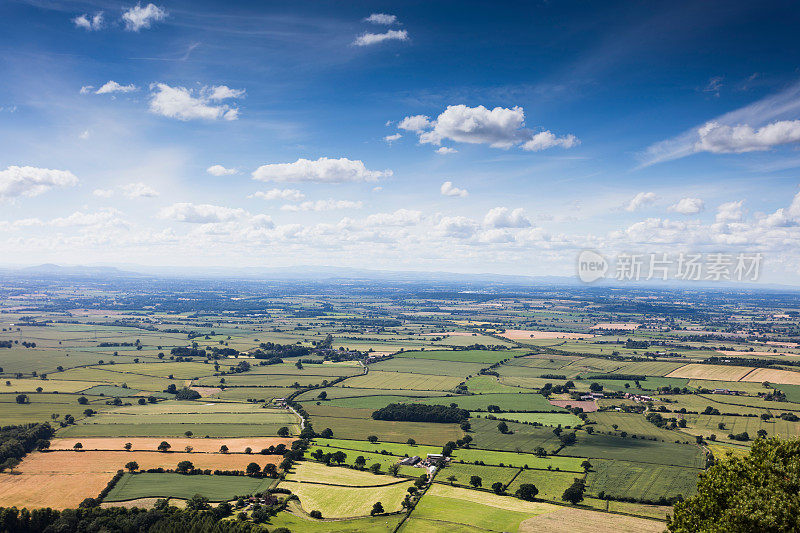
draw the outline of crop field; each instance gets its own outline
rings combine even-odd
[[[131,500],[142,498],[171,498],[190,499],[194,494],[199,494],[214,502],[226,501],[233,499],[237,496],[266,491],[275,480],[269,478],[259,479],[244,476],[186,475],[170,473],[140,473],[132,474],[126,473],[106,497],[105,501],[113,502]]]
[[[270,530],[277,529],[283,527],[295,532],[312,533],[384,533],[395,530],[403,516],[399,514],[372,517],[368,516],[354,519],[324,520],[311,519],[297,502],[290,501],[287,508],[292,512],[283,512],[269,519],[265,524]]]
[[[428,446],[417,444],[412,446],[405,443],[387,442],[379,441],[373,444],[365,440],[356,440],[315,438],[314,442],[322,448],[333,447],[338,449],[370,452],[379,454],[385,451],[394,456],[411,456],[416,455],[423,457],[429,453],[439,453],[442,449],[438,446]]]
[[[764,368],[758,368],[740,379],[743,381],[758,383],[767,382],[778,384],[795,385],[800,385],[800,372],[784,370]]]
[[[297,400],[302,401],[316,399],[320,393],[324,391],[329,399],[335,399],[355,397],[388,395],[395,396],[430,397],[447,395],[453,393],[445,391],[426,391],[403,389],[379,389],[352,387],[346,385],[352,380],[346,380],[342,386],[335,386],[322,388],[308,391],[298,395]]]
[[[506,423],[513,434],[501,434],[497,428],[498,422],[491,420],[474,418],[470,419],[472,426],[473,446],[490,450],[511,451],[531,451],[540,446],[551,452],[560,447],[560,442],[550,428],[542,428],[510,422]]]
[[[454,461],[458,462],[473,463],[477,461],[482,461],[488,465],[501,465],[522,468],[526,466],[535,469],[546,470],[550,469],[583,473],[580,463],[585,459],[573,457],[565,457],[549,455],[545,457],[538,457],[530,453],[505,452],[471,448],[463,448],[455,451],[452,456]]]
[[[489,488],[496,482],[501,482],[504,486],[509,484],[512,480],[519,472],[520,468],[514,468],[495,466],[453,463],[449,465],[436,475],[436,482],[469,487],[471,476],[478,476],[482,479],[482,488]],[[455,477],[455,480],[450,480],[449,477]]]
[[[114,370],[117,365],[105,365],[102,367],[93,367],[69,369],[57,374],[59,380],[64,380],[87,381],[121,386],[124,384],[133,389],[160,392],[166,389],[171,383],[177,387],[181,387],[185,384],[183,380],[162,378],[138,374],[118,372]]]
[[[223,439],[187,438],[182,436],[182,438],[171,438],[167,441],[171,446],[172,451],[182,451],[190,445],[195,453],[218,453],[222,444],[228,447],[230,453],[244,453],[246,448],[250,447],[254,454],[265,448],[282,444],[289,446],[293,439],[289,438],[270,437],[264,438],[229,438]],[[112,451],[124,449],[125,444],[130,443],[133,451],[156,451],[163,438],[101,438],[93,437],[80,439],[84,450],[103,450]],[[58,438],[51,440],[50,450],[72,450],[77,439]]]
[[[625,438],[596,434],[588,435],[583,432],[578,432],[578,440],[575,445],[566,447],[558,453],[562,455],[606,459],[626,460],[638,462],[698,468],[702,468],[705,462],[704,455],[700,447],[693,445],[689,445],[639,439]]]
[[[739,381],[755,369],[752,367],[724,366],[691,363],[679,368],[667,374],[666,377],[673,377],[693,379],[715,380],[722,381]]]
[[[367,469],[376,463],[380,465],[380,473],[386,474],[391,465],[398,462],[402,457],[362,451],[355,451],[327,446],[323,447],[317,446],[311,446],[307,451],[308,454],[315,453],[318,449],[325,453],[333,453],[340,450],[346,454],[346,458],[343,464],[351,467],[355,467],[355,461],[357,457],[364,457]],[[425,470],[405,465],[401,465],[398,473],[403,476],[414,477],[418,477],[425,472]],[[324,468],[332,468],[327,466]]]
[[[424,351],[406,351],[395,355],[394,358],[409,358],[470,363],[480,363],[484,366],[492,364],[524,354],[525,352],[517,350],[499,350],[495,351],[481,350],[426,350]]]
[[[18,475],[0,474],[0,500],[3,506],[23,508],[39,508],[50,507],[56,509],[76,508],[86,497],[96,497],[114,475],[107,473],[82,473],[78,475],[59,473],[41,473],[43,474]]]
[[[254,425],[242,423],[222,423],[218,424],[190,423],[181,424],[171,423],[144,423],[116,424],[105,424],[81,423],[59,430],[58,435],[62,437],[152,437],[156,436],[173,437],[183,436],[188,430],[198,437],[254,437],[268,435],[277,435],[277,431],[286,424],[275,423]],[[299,430],[299,425],[289,425],[289,430],[295,435]]]
[[[618,373],[651,376],[665,376],[685,365],[682,363],[655,361],[651,362],[634,362],[623,365],[618,369]]]
[[[491,531],[519,531],[520,524],[528,518],[556,510],[556,506],[539,502],[527,502],[509,497],[474,491],[464,488],[436,484],[430,488],[412,513],[411,518],[422,521],[443,521],[457,525]],[[403,531],[409,532],[426,529],[411,528]]]
[[[572,427],[583,423],[581,419],[570,413],[527,413],[503,412],[495,415],[498,419],[509,420],[519,422],[535,422],[547,426],[557,426]],[[475,416],[485,415],[485,413],[474,412],[470,416],[477,417]]]
[[[76,393],[95,386],[96,382],[67,381],[69,380],[24,378],[22,379],[10,379],[0,380],[0,393],[18,393],[23,392],[28,393],[36,391],[41,387],[43,392],[48,393],[56,391],[60,393]]]
[[[500,378],[494,376],[480,375],[478,376],[474,376],[466,381],[466,384],[470,392],[478,394],[493,393],[513,393],[520,392],[519,386],[515,386],[510,383],[501,382]]]
[[[321,463],[310,461],[303,461],[296,464],[291,471],[287,473],[285,480],[295,482],[310,482],[355,487],[374,487],[383,486],[405,480],[395,478],[391,476],[371,474],[371,472],[336,466],[327,466]],[[418,475],[425,473],[423,469],[412,469],[417,471]]]
[[[581,473],[555,471],[533,470],[530,469],[521,471],[507,488],[506,491],[513,494],[522,484],[529,483],[535,485],[539,491],[537,498],[547,500],[560,501],[564,490],[572,484],[575,478],[581,478],[585,475]]]
[[[368,436],[375,435],[382,441],[393,442],[405,442],[410,438],[414,438],[418,443],[432,445],[441,446],[448,442],[460,439],[464,434],[458,424],[393,421],[375,420],[368,418],[354,418],[323,416],[313,416],[312,421],[315,428],[331,428],[335,436],[347,437],[364,441]]]
[[[407,493],[407,488],[412,485],[412,481],[399,481],[381,476],[372,477],[382,477],[394,481],[392,485],[360,487],[320,484],[325,482],[324,478],[316,483],[282,481],[278,486],[287,489],[299,497],[301,505],[306,512],[317,510],[322,512],[323,517],[330,518],[340,518],[368,516],[375,502],[380,501],[387,512],[399,511],[404,497]]]
[[[371,371],[368,374],[349,378],[344,383],[349,387],[356,387],[368,389],[397,389],[420,390],[440,390],[445,391],[450,390],[463,381],[462,377],[417,374],[411,373]]]
[[[751,439],[755,439],[759,430],[765,430],[769,436],[778,436],[784,438],[792,438],[800,436],[800,422],[792,422],[776,418],[765,421],[758,417],[703,415],[685,415],[689,427],[698,431],[692,433],[707,436],[713,433],[720,439],[725,439],[729,433],[738,434],[746,431]],[[724,429],[719,429],[720,422],[724,425]]]
[[[438,360],[415,358],[396,358],[378,362],[370,365],[370,372],[378,371],[387,372],[404,372],[409,373],[460,377],[465,380],[467,376],[476,374],[487,365],[481,363],[459,362],[444,360]]]
[[[594,412],[589,416],[589,420],[596,422],[594,426],[596,432],[612,433],[618,435],[623,431],[630,435],[652,437],[668,442],[673,442],[677,439],[685,440],[685,437],[676,431],[659,428],[645,419],[642,415],[630,413],[624,413],[612,411],[606,411],[602,412]]]
[[[601,492],[614,497],[632,497],[645,500],[656,501],[660,498],[667,498],[681,495],[685,497],[693,495],[696,491],[699,469],[686,468],[618,461],[592,460],[593,469],[587,476],[588,493],[596,496]]]
[[[590,510],[562,507],[550,513],[542,514],[524,521],[520,526],[519,533],[533,533],[537,532],[560,533],[571,533],[578,531],[589,533],[662,533],[665,528],[664,522],[616,514],[598,513]],[[635,510],[629,506],[624,509],[629,512]]]
[[[489,405],[495,405],[505,411],[518,411],[564,412],[563,408],[553,406],[541,394],[528,393],[504,394],[487,394],[450,397],[439,397],[420,399],[416,403],[447,405],[455,402],[461,409],[485,411]]]

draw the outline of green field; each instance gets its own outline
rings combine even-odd
[[[705,459],[701,448],[695,445],[689,445],[639,439],[625,438],[603,435],[588,435],[584,432],[578,431],[578,440],[575,445],[566,447],[560,451],[558,455],[607,459],[627,460],[638,462],[699,468],[704,466]]]
[[[437,474],[436,482],[441,483],[453,484],[461,486],[469,487],[471,476],[479,476],[482,480],[482,488],[490,488],[496,482],[501,482],[504,486],[508,485],[511,481],[519,472],[520,468],[514,468],[495,466],[453,463],[449,465]],[[452,475],[457,479],[453,481],[449,479]]]
[[[492,351],[482,350],[426,350],[424,351],[408,351],[397,354],[395,354],[394,358],[410,358],[472,363],[480,363],[484,366],[502,361],[526,353],[521,351],[503,350]]]
[[[473,448],[459,448],[452,455],[454,461],[470,463],[481,461],[489,465],[501,465],[522,468],[526,466],[536,469],[558,469],[563,471],[582,472],[580,465],[583,458],[554,456],[538,457],[529,453],[524,453],[496,451]]]
[[[546,471],[538,470],[523,470],[519,474],[507,488],[507,492],[514,493],[521,485],[527,483],[535,485],[539,491],[537,498],[547,500],[561,501],[561,497],[565,490],[573,483],[574,479],[583,477],[583,473]]]
[[[582,420],[578,417],[570,413],[526,413],[504,412],[493,415],[499,419],[515,421],[515,422],[530,423],[535,422],[547,426],[556,427],[554,426],[571,427],[583,424]],[[486,413],[476,412],[472,412],[471,417],[482,416],[486,416]]]
[[[366,375],[362,375],[349,378],[343,383],[348,386],[371,389],[397,389],[420,390],[438,390],[445,391],[450,390],[463,381],[462,377],[431,375],[409,373],[393,372],[371,371]]]
[[[506,423],[512,434],[501,434],[498,429],[498,421],[474,418],[470,419],[472,426],[473,446],[491,450],[532,452],[536,447],[543,446],[549,453],[560,447],[560,441],[553,433],[551,428],[542,428],[511,422]]]
[[[142,498],[173,498],[188,499],[197,494],[207,497],[211,501],[217,502],[230,500],[238,496],[262,492],[271,486],[274,480],[269,478],[257,479],[244,476],[224,476],[186,475],[166,473],[143,473],[131,474],[126,472],[104,500],[111,502],[124,501]]]
[[[370,365],[370,372],[378,371],[395,372],[405,372],[419,374],[424,374],[446,376],[456,376],[466,379],[467,376],[476,374],[487,365],[483,363],[462,362],[432,359],[410,358],[395,358],[378,362]]]
[[[614,497],[631,497],[645,500],[656,501],[663,497],[668,498],[680,495],[687,497],[693,495],[696,491],[699,469],[684,468],[658,465],[635,463],[623,461],[592,460],[593,467],[587,478],[587,490],[589,494],[596,496],[602,491],[607,495]]]
[[[169,423],[148,423],[115,424],[105,424],[81,423],[61,429],[57,433],[57,437],[183,437],[186,431],[191,431],[196,437],[226,437],[275,436],[280,427],[288,426],[292,434],[298,434],[299,426],[276,423],[255,425],[249,424],[222,423],[218,424],[190,423],[183,424]]]

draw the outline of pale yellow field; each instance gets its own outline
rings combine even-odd
[[[375,502],[380,501],[386,512],[394,512],[400,510],[403,499],[407,493],[407,488],[413,485],[411,481],[380,487],[357,488],[282,481],[279,486],[288,489],[299,497],[302,508],[307,512],[315,510],[320,510],[325,518],[339,518],[368,516]],[[324,478],[317,481],[325,481]]]
[[[105,385],[106,383],[83,381],[78,381],[51,379],[46,380],[38,379],[6,379],[0,381],[0,392],[35,392],[39,386],[46,392],[75,393],[98,385]],[[10,382],[9,386],[5,382]]]
[[[70,439],[52,439],[50,450],[72,450],[75,442],[81,442],[84,450],[124,450],[124,445],[129,442],[133,445],[133,450],[140,451],[155,451],[160,443],[165,439],[172,446],[171,450],[178,451],[183,451],[186,446],[192,446],[194,452],[218,452],[222,444],[226,445],[231,453],[241,453],[249,446],[255,455],[262,449],[282,443],[288,447],[294,439],[288,438],[267,437],[245,438],[148,438],[124,437],[78,437]]]
[[[86,497],[97,497],[113,476],[113,473],[79,473],[75,474],[53,473],[12,475],[4,473],[0,475],[0,501],[4,507],[26,507],[30,509],[48,507],[55,509],[76,508]]]
[[[322,463],[318,463],[309,461],[303,461],[295,465],[290,473],[287,474],[286,480],[301,482],[308,481],[329,483],[335,485],[360,486],[367,486],[384,485],[398,480],[396,478],[384,475],[376,475],[369,472],[360,471],[344,467],[326,466]]]
[[[512,511],[536,514],[553,512],[561,507],[541,502],[530,502],[507,496],[502,496],[491,493],[483,492],[436,483],[434,483],[425,494],[430,495],[458,499],[475,503]]]
[[[634,330],[642,325],[638,323],[598,323],[592,329],[620,330]]]
[[[744,377],[741,381],[762,383],[766,381],[772,383],[792,385],[800,385],[800,372],[796,372],[783,370],[763,368],[759,368]]]
[[[578,531],[585,533],[659,533],[666,530],[665,523],[653,520],[567,507],[562,507],[557,510],[528,519],[522,522],[519,529],[519,533],[572,533]]]
[[[691,363],[681,367],[666,375],[666,377],[713,380],[724,381],[738,381],[752,371],[754,367],[727,366]]]
[[[587,339],[595,336],[591,334],[586,334],[566,332],[546,331],[522,330],[516,330],[510,329],[499,335],[509,339]]]

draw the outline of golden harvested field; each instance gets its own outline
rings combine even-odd
[[[510,329],[499,335],[506,338],[515,340],[530,339],[587,339],[595,336],[592,334],[586,334],[566,332],[548,331],[519,330]]]
[[[124,450],[124,445],[129,442],[133,445],[133,451],[155,451],[160,443],[165,439],[172,446],[171,450],[178,451],[183,451],[186,446],[192,446],[194,452],[217,453],[222,445],[226,445],[231,453],[241,453],[249,446],[255,455],[262,449],[282,443],[289,447],[294,439],[288,438],[267,437],[245,438],[159,438],[91,437],[85,438],[77,437],[69,439],[59,438],[51,440],[50,450],[72,450],[75,442],[81,442],[84,450]]]
[[[344,467],[327,466],[322,463],[303,461],[295,465],[290,473],[288,473],[286,479],[291,481],[302,482],[307,481],[337,485],[356,486],[371,486],[384,485],[398,481],[398,479],[388,475],[376,475],[369,472],[360,471]],[[358,455],[358,452],[352,452],[348,450],[348,454]]]
[[[41,508],[48,507],[56,509],[76,508],[86,497],[96,497],[103,489],[114,474],[105,473],[82,473],[70,474],[58,473],[24,474],[17,475],[5,474],[0,474],[0,501],[4,507],[33,508]]]
[[[763,368],[759,368],[744,377],[741,381],[760,383],[766,381],[772,383],[792,385],[800,385],[800,372],[796,372],[783,370]]]
[[[441,484],[435,484],[426,492],[426,496],[429,495],[456,499],[493,507],[510,511],[521,512],[534,514],[545,513],[558,509],[559,507],[551,504],[540,502],[529,502],[515,498],[504,496]]]
[[[134,451],[130,452],[122,451],[59,451],[57,452],[33,453],[27,456],[17,469],[24,474],[60,473],[69,474],[94,473],[114,473],[130,461],[136,461],[142,470],[153,468],[175,468],[178,462],[188,460],[200,469],[243,470],[251,461],[262,465],[268,463],[278,464],[282,457],[278,455],[202,453],[171,453]]]
[[[755,369],[752,367],[715,365],[691,363],[681,367],[666,375],[665,377],[713,380],[726,381],[738,381]]]
[[[45,392],[76,393],[97,385],[104,385],[105,383],[86,381],[76,381],[52,379],[43,380],[41,379],[4,379],[1,392],[29,392],[36,391],[39,386]],[[5,382],[11,383],[6,386]]]
[[[638,323],[598,323],[591,329],[617,330],[634,330],[642,325]]]
[[[156,468],[174,468],[180,461],[189,460],[199,469],[244,470],[249,462],[255,462],[262,466],[268,463],[277,464],[283,457],[276,455],[260,455],[205,453],[178,453],[107,451],[54,451],[28,454],[16,470],[21,474],[0,474],[0,500],[3,506],[65,508],[75,507],[87,497],[96,497],[117,471],[130,461],[136,461],[141,469]]]
[[[378,487],[358,488],[283,481],[279,486],[288,489],[299,497],[301,505],[306,512],[320,510],[325,518],[338,518],[368,516],[375,502],[380,500],[386,512],[392,512],[399,511],[408,487],[412,486],[412,482],[408,481],[387,486]]]
[[[664,522],[608,513],[604,513],[574,508],[564,507],[554,511],[539,515],[521,522],[519,529],[519,533],[571,533],[577,531],[584,533],[660,533],[666,529]]]

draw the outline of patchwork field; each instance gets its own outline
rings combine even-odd
[[[266,491],[275,481],[269,478],[259,479],[243,476],[186,475],[166,473],[144,473],[130,474],[126,473],[109,493],[105,501],[113,502],[131,500],[142,498],[172,498],[189,499],[197,493],[214,502],[227,501],[239,496]]]
[[[656,501],[663,497],[668,498],[678,496],[688,497],[695,493],[700,470],[694,469],[617,461],[593,460],[593,470],[587,476],[588,493],[596,496],[602,492],[612,497],[632,497],[645,500]]]

